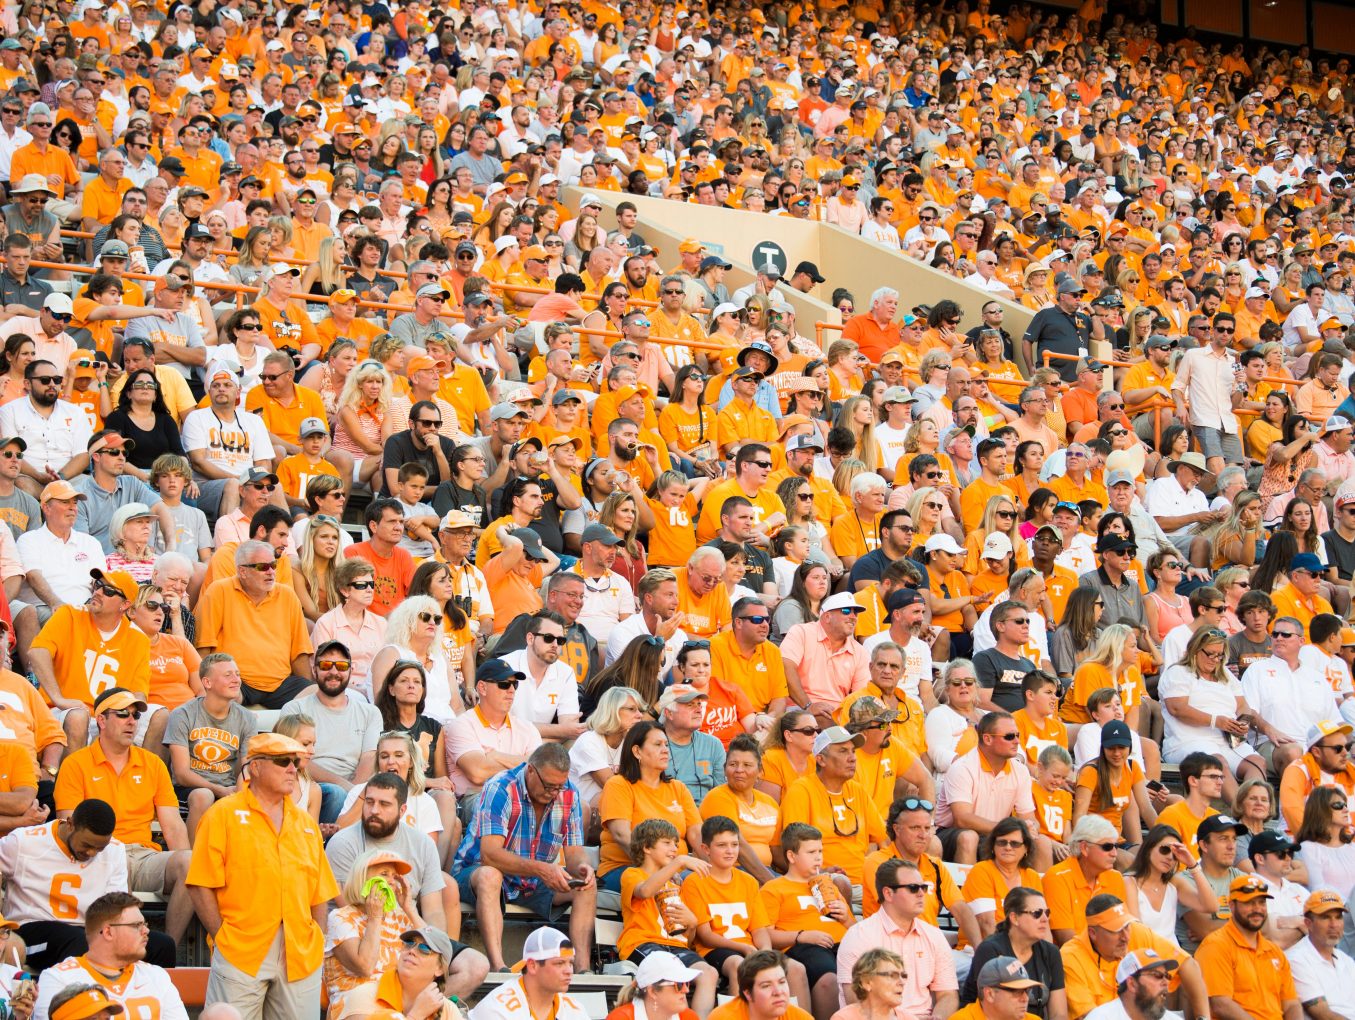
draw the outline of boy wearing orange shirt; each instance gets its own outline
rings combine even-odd
[[[1069,747],[1067,726],[1058,716],[1059,687],[1056,679],[1047,673],[1034,670],[1023,679],[1021,687],[1026,706],[1016,712],[1013,717],[1018,729],[1019,741],[1027,763],[1038,762],[1045,749],[1051,746]]]
[[[813,1002],[818,1002],[820,996],[835,1003],[839,1000],[836,979],[836,950],[847,930],[856,920],[849,904],[828,876],[822,874],[823,844],[821,831],[806,823],[794,822],[785,826],[780,840],[787,860],[787,874],[762,886],[767,917],[772,921],[771,946],[805,968]]]
[[[708,875],[693,873],[681,885],[681,898],[696,917],[696,948],[708,964],[724,975],[731,990],[738,991],[737,973],[739,964],[756,950],[771,948],[770,924],[757,881],[738,866],[741,843],[739,825],[729,817],[718,815],[705,819],[701,832],[703,847],[710,865]]]
[[[651,818],[640,823],[632,832],[629,851],[632,860],[640,861],[639,866],[626,868],[621,877],[620,892],[624,927],[616,945],[622,958],[638,964],[650,953],[657,951],[672,952],[686,965],[700,971],[692,995],[692,1007],[700,1015],[707,1015],[714,1007],[718,973],[691,949],[699,921],[680,894],[677,877],[681,872],[708,873],[706,862],[679,852],[679,835],[676,827],[665,819]]]

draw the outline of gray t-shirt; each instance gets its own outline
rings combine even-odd
[[[406,344],[424,348],[429,337],[438,334],[450,334],[451,326],[436,317],[426,325],[420,324],[413,313],[404,313],[397,316],[390,324],[389,333],[403,340]]]
[[[367,836],[360,821],[337,831],[326,845],[326,852],[336,881],[341,888],[347,880],[356,861],[367,853],[381,851],[395,853],[411,865],[410,886],[418,897],[438,893],[445,887],[445,879],[438,860],[436,842],[413,827],[404,823],[402,811],[401,820],[390,837],[380,840]]]
[[[381,714],[374,706],[350,694],[343,709],[331,709],[321,704],[316,694],[289,702],[282,710],[282,717],[303,713],[315,722],[316,740],[313,764],[348,781],[352,780],[362,754],[375,751],[382,728]]]
[[[33,531],[43,526],[43,521],[38,501],[28,493],[16,487],[9,496],[0,496],[0,520],[8,525],[15,539],[26,532]]]
[[[449,163],[447,171],[448,176],[454,176],[457,170],[464,166],[471,169],[473,184],[486,186],[494,182],[495,178],[502,172],[502,164],[500,160],[488,154],[477,157],[467,150],[454,157]]]
[[[157,536],[157,547],[167,550],[180,552],[194,562],[198,560],[198,551],[202,548],[214,549],[215,543],[204,513],[195,507],[181,503],[177,506],[167,507],[176,527],[176,533],[172,540],[167,541],[161,536]]]
[[[78,501],[76,529],[87,533],[99,541],[106,555],[114,552],[109,533],[110,521],[117,509],[132,503],[142,503],[148,506],[154,506],[162,502],[160,495],[145,483],[130,475],[123,475],[118,478],[116,489],[110,493],[97,483],[91,474],[82,474],[71,480],[73,487],[88,498]]]
[[[124,340],[140,337],[148,340],[157,346],[175,346],[193,348],[204,348],[205,344],[200,328],[188,315],[179,312],[172,323],[156,317],[145,317],[129,320],[124,331]],[[187,380],[191,379],[195,368],[176,362],[171,362],[172,367]]]
[[[242,764],[242,749],[258,731],[255,714],[245,709],[239,703],[231,703],[224,719],[213,717],[206,710],[203,697],[199,696],[174,709],[169,716],[164,741],[167,746],[178,746],[188,748],[190,769],[200,778],[222,786],[232,786]]]

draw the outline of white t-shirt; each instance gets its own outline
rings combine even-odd
[[[268,429],[259,415],[238,409],[230,420],[222,421],[210,406],[192,411],[186,416],[183,426],[183,444],[185,452],[205,451],[205,457],[209,463],[238,477],[253,467],[256,461],[273,459],[274,451]]]
[[[407,800],[404,818],[405,823],[426,835],[435,836],[444,829],[437,804],[428,793],[424,792],[411,797]],[[340,811],[341,815],[351,810],[361,797],[367,784],[363,783],[352,787],[347,794]]]
[[[578,621],[595,639],[601,647],[606,645],[612,629],[623,619],[638,612],[630,582],[613,570],[607,576],[594,578],[584,577],[584,602]]]
[[[933,678],[933,662],[929,646],[918,637],[911,637],[904,647],[904,673],[899,682],[904,691],[915,700],[920,700],[920,682],[925,679],[930,682]],[[872,654],[875,647],[886,641],[895,641],[889,631],[887,630],[865,638],[861,645],[868,654]]]
[[[1321,957],[1313,946],[1309,938],[1305,937],[1286,951],[1300,1001],[1309,1002],[1318,998],[1324,998],[1328,1007],[1340,1017],[1355,1017],[1355,960],[1340,950],[1335,950],[1333,961],[1329,962]]]
[[[570,779],[579,790],[585,802],[593,802],[600,796],[601,786],[592,778],[591,773],[606,768],[619,769],[621,744],[612,749],[598,733],[590,730],[579,736],[570,749]]]
[[[896,429],[886,424],[875,426],[875,438],[883,458],[883,463],[886,468],[896,471],[898,462],[905,452],[904,447],[904,438],[908,432],[907,428],[901,429]],[[907,478],[896,479],[895,485],[906,483]]]

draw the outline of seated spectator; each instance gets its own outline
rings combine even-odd
[[[378,499],[369,504],[364,513],[364,523],[369,533],[369,540],[348,546],[345,555],[350,558],[361,558],[371,562],[375,570],[376,589],[371,611],[386,617],[406,595],[414,572],[414,562],[409,553],[399,546],[404,536],[404,513],[398,501],[391,499]]]
[[[823,600],[818,621],[792,626],[782,643],[781,650],[790,697],[794,702],[815,715],[820,727],[832,726],[832,712],[845,696],[869,682],[869,657],[854,635],[857,614],[863,611],[850,594],[839,593]]]
[[[1079,771],[1074,793],[1072,822],[1075,828],[1079,819],[1089,813],[1105,818],[1122,834],[1126,853],[1136,849],[1144,824],[1151,826],[1156,820],[1156,812],[1149,801],[1146,779],[1141,766],[1130,758],[1132,744],[1130,727],[1122,720],[1111,720],[1100,727],[1100,751]]]
[[[1311,727],[1306,740],[1307,751],[1301,758],[1289,764],[1281,774],[1279,794],[1280,813],[1289,832],[1298,832],[1306,800],[1318,785],[1339,787],[1349,796],[1355,796],[1355,765],[1350,762],[1349,744],[1352,728],[1349,723],[1325,720]]]
[[[164,732],[164,744],[168,751],[171,776],[181,805],[186,811],[187,832],[191,843],[204,813],[216,801],[235,792],[242,765],[244,749],[258,730],[254,715],[238,703],[242,682],[238,666],[230,656],[223,653],[212,653],[202,659],[197,671],[202,693],[170,710]]]
[[[10,607],[20,647],[27,648],[40,629],[61,605],[83,606],[88,599],[90,570],[106,570],[105,554],[98,541],[76,527],[79,502],[87,498],[64,479],[51,482],[41,489],[40,506],[44,523],[41,527],[20,535],[15,545],[26,575],[19,594],[23,601],[13,601]]]
[[[337,820],[346,794],[353,786],[364,782],[374,774],[377,741],[381,731],[381,715],[369,702],[348,693],[352,662],[350,653],[342,642],[330,640],[316,648],[314,660],[315,687],[312,692],[289,701],[282,709],[282,715],[302,714],[311,719],[315,727],[315,748],[307,766],[309,774],[319,783],[322,792],[321,823],[331,823]]]
[[[1344,930],[1345,911],[1343,898],[1331,890],[1317,890],[1306,898],[1303,915],[1308,936],[1286,951],[1299,999],[1318,1008],[1328,1007],[1337,1015],[1346,1015],[1351,1009],[1352,986],[1346,982],[1355,975],[1350,957],[1337,947]]]
[[[388,851],[411,865],[412,870],[408,878],[411,894],[424,921],[453,933],[460,933],[460,906],[454,887],[439,865],[435,843],[406,823],[408,786],[398,775],[382,772],[373,776],[363,789],[360,819],[336,831],[325,846],[325,852],[337,882],[345,889],[360,856],[372,851]],[[340,907],[351,905],[342,891],[336,901]]]
[[[588,1013],[572,998],[566,994],[574,975],[576,963],[574,949],[564,934],[552,928],[542,926],[528,935],[523,948],[519,975],[516,980],[507,981],[483,999],[470,1014],[469,1020],[495,1020],[518,1013],[524,1003],[535,1001],[544,1003],[551,1016],[561,1020],[586,1020]]]
[[[104,988],[102,982],[98,986],[123,1013],[149,1000],[157,1004],[160,1016],[166,1020],[187,1020],[188,1016],[178,990],[166,970],[145,960],[150,926],[143,917],[141,900],[125,891],[109,891],[93,901],[85,911],[84,926],[88,947],[82,955],[69,957],[42,972],[33,1016],[59,1018],[65,1015],[58,1004],[62,992],[87,987],[90,976],[118,975],[116,983]]]
[[[59,714],[71,749],[83,748],[88,742],[88,726],[94,701],[112,687],[123,687],[144,698],[150,681],[150,641],[126,616],[139,591],[135,581],[125,571],[106,573],[98,567],[89,572],[91,578],[90,593],[81,609],[67,603],[56,610],[35,638],[28,652],[30,663],[45,695]],[[145,738],[146,726],[133,728],[136,735]]]
[[[1346,796],[1340,788],[1324,786],[1314,790],[1305,803],[1302,819],[1294,837],[1299,846],[1297,858],[1307,869],[1309,888],[1328,888],[1341,883],[1346,876],[1355,872],[1355,845],[1345,841],[1344,835],[1350,823]]]
[[[1299,1014],[1300,1003],[1289,962],[1281,949],[1264,934],[1268,919],[1271,894],[1265,880],[1257,876],[1239,876],[1230,883],[1227,892],[1228,919],[1222,927],[1203,940],[1193,960],[1203,974],[1211,1008],[1224,1011],[1235,1009],[1256,1020]]]
[[[88,446],[90,473],[77,475],[70,484],[87,498],[80,500],[77,510],[76,527],[100,541],[106,555],[114,551],[109,529],[116,509],[131,504],[139,504],[147,507],[158,520],[162,536],[175,534],[174,522],[159,495],[142,480],[128,471],[128,455],[135,444],[112,429],[104,429],[92,434]]]
[[[129,503],[114,511],[109,527],[110,542],[112,547],[106,560],[111,571],[126,571],[139,583],[147,583],[152,576],[155,551],[151,542],[153,515],[145,504]]]
[[[697,1015],[687,1007],[688,989],[701,972],[685,966],[673,953],[654,951],[642,960],[632,983],[619,994],[617,1007],[607,1014],[607,1020],[636,1020],[637,1015],[648,1017],[672,1016],[676,1020],[697,1020]]]
[[[587,731],[580,719],[578,683],[572,668],[560,658],[566,641],[564,620],[555,614],[544,611],[533,616],[526,625],[526,648],[502,655],[501,660],[524,677],[512,702],[515,717],[536,727],[543,740],[567,742]]]
[[[717,785],[717,778],[724,773],[725,751],[719,740],[707,733],[701,732],[700,727],[708,702],[708,696],[688,684],[673,684],[658,700],[659,720],[669,741],[670,768],[675,778],[689,789],[698,810],[707,793]]]
[[[1038,992],[1027,1005],[1027,1011],[1038,1017],[1066,1016],[1067,1007],[1062,958],[1051,937],[1046,902],[1038,890],[1018,885],[1006,893],[1000,906],[1005,919],[997,923],[996,930],[975,947],[973,960],[961,990],[961,1001],[968,1005],[978,1000],[978,977],[994,959],[1008,957],[1014,959],[1025,968],[1026,974],[1043,986],[1043,995]]]
[[[962,894],[985,938],[997,931],[1005,919],[1004,899],[1008,890],[1023,887],[1041,894],[1042,878],[1029,864],[1035,840],[1023,821],[1015,818],[1007,818],[998,822],[984,842],[979,861],[965,878]]]
[[[80,803],[92,797],[106,799],[118,815],[114,836],[126,846],[129,891],[153,892],[167,898],[165,931],[176,943],[183,938],[194,912],[184,881],[188,868],[189,842],[169,772],[160,759],[132,743],[147,705],[144,696],[113,686],[99,695],[92,712],[98,727],[98,736],[91,745],[74,750],[64,761],[55,786],[54,797],[58,819],[67,819]],[[151,821],[158,822],[167,849],[161,850],[152,837]]]
[[[402,948],[397,963],[382,973],[376,987],[373,1017],[419,1015],[419,1011],[431,1005],[442,1014],[450,1004],[447,995],[447,987],[453,982],[447,977],[463,947],[435,927],[425,926],[404,932],[401,937]]]
[[[1174,945],[1180,944],[1176,933],[1179,905],[1208,916],[1217,909],[1217,897],[1204,870],[1174,828],[1159,824],[1149,830],[1139,847],[1125,880],[1127,900],[1136,916],[1163,938]]]
[[[543,741],[536,727],[513,717],[512,706],[524,675],[500,659],[491,659],[478,668],[475,687],[477,710],[457,716],[444,730],[447,772],[465,813],[494,774],[520,766]]]
[[[373,693],[379,700],[383,692],[383,684],[397,661],[417,662],[423,668],[428,690],[423,707],[430,717],[445,725],[465,712],[466,703],[471,700],[470,687],[455,681],[441,639],[442,621],[437,602],[426,595],[413,595],[401,602],[386,622],[385,644],[372,660]]]
[[[395,853],[372,850],[355,860],[341,892],[347,904],[331,912],[328,917],[323,978],[329,1005],[328,1018],[338,1020],[353,1013],[360,998],[369,1003],[373,1001],[380,974],[396,963],[402,950],[401,934],[411,929],[422,927],[423,921],[418,912],[417,900],[408,880],[413,867]],[[379,933],[374,937],[368,934],[374,925]]]
[[[275,548],[261,541],[245,541],[235,552],[236,576],[220,578],[202,592],[197,608],[197,648],[203,654],[218,650],[231,655],[239,665],[243,679],[242,694],[245,704],[278,710],[297,697],[312,692],[312,648],[299,600],[289,587],[277,585]]]
[[[375,586],[374,567],[364,559],[340,559],[334,565],[331,581],[338,600],[336,604],[316,620],[310,637],[317,643],[333,640],[340,641],[350,650],[352,681],[349,688],[369,700],[373,698],[372,661],[385,642],[386,621],[371,610]]]
[[[703,821],[718,815],[737,820],[739,827],[739,867],[765,882],[775,876],[771,869],[773,854],[771,841],[776,828],[779,809],[776,801],[755,786],[761,774],[762,751],[755,739],[747,734],[740,734],[729,744],[724,763],[725,783],[710,790],[699,807]]]
[[[486,783],[457,854],[454,869],[463,902],[473,907],[491,968],[502,969],[505,963],[502,941],[504,902],[523,904],[545,921],[558,921],[568,910],[571,942],[587,956],[592,940],[597,886],[594,873],[584,854],[584,815],[577,790],[569,780],[569,755],[560,744],[543,743],[520,765],[498,773]]]

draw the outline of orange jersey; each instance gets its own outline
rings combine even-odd
[[[63,697],[79,701],[92,709],[95,698],[110,687],[119,686],[143,695],[148,693],[150,683],[149,638],[124,619],[110,638],[102,636],[87,610],[64,605],[58,608],[33,641],[33,647],[44,649],[51,655],[56,682]]]

